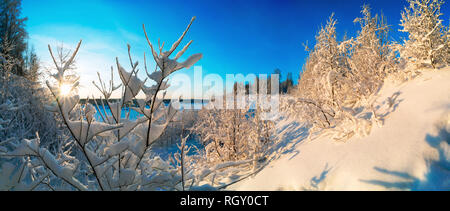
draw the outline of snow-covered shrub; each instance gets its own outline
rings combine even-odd
[[[179,112],[169,124],[162,134],[157,142],[152,146],[155,148],[159,148],[163,149],[169,147],[174,146],[180,142],[180,136],[187,135],[188,131],[183,128],[192,128],[196,122],[197,116],[197,110],[191,109],[193,110],[183,110],[183,112]]]
[[[51,113],[45,110],[45,104],[50,103],[50,93],[38,82],[25,77],[12,74],[13,67],[18,64],[18,60],[8,53],[12,44],[5,41],[1,43],[3,51],[0,54],[0,123],[0,153],[5,153],[21,147],[22,139],[31,139],[36,138],[36,131],[41,135],[41,141],[35,146],[47,147],[53,151],[57,144],[58,140],[63,133],[60,126],[61,122]],[[8,157],[0,157],[0,190],[10,189],[17,190],[32,190],[46,178],[35,175],[37,169],[30,171],[34,166],[33,161],[29,158],[10,156]],[[29,179],[34,176],[33,182],[23,182],[24,179]]]
[[[309,57],[303,69],[298,85],[295,102],[288,103],[297,105],[302,110],[296,112],[315,125],[322,128],[329,128],[335,126],[336,120],[342,112],[341,104],[348,97],[352,96],[344,93],[351,89],[348,82],[351,71],[348,59],[350,41],[339,42],[336,37],[336,20],[331,16],[328,21],[326,26],[321,28],[316,38],[316,44],[310,52]]]
[[[352,41],[350,49],[351,53],[349,61],[351,70],[351,74],[348,75],[353,86],[354,90],[348,92],[354,96],[348,103],[356,103],[363,98],[367,98],[378,90],[387,75],[395,71],[395,56],[390,47],[391,44],[388,38],[389,29],[383,16],[379,17],[376,13],[373,17],[369,5],[364,5],[361,12],[363,17],[355,19],[355,23],[359,23],[361,27],[356,38]]]
[[[0,102],[1,106],[0,115],[0,121],[4,123],[0,127],[0,141],[11,140],[19,140],[23,138],[31,138],[35,137],[35,132],[39,132],[44,143],[49,144],[57,136],[58,132],[57,122],[52,113],[46,112],[44,105],[50,101],[50,93],[42,87],[38,81],[33,81],[25,77],[12,74],[12,69],[19,60],[9,55],[8,50],[10,49],[9,44],[4,42],[1,47],[4,51],[0,52],[0,58],[3,58],[0,62]]]
[[[400,31],[408,33],[408,39],[404,41],[404,45],[397,45],[396,47],[402,57],[413,64],[417,67],[427,66],[431,66],[435,69],[437,65],[448,63],[450,55],[449,52],[449,31],[443,25],[441,7],[445,2],[442,0],[408,0],[409,5],[402,14],[401,25],[403,27]]]
[[[381,86],[387,76],[397,71],[396,57],[391,49],[387,36],[389,30],[384,20],[377,15],[372,16],[369,6],[364,6],[361,12],[363,16],[354,20],[361,25],[361,29],[358,33],[357,37],[338,41],[336,33],[336,20],[331,16],[326,26],[321,29],[316,37],[316,43],[313,49],[308,49],[310,54],[303,68],[299,82],[292,98],[285,99],[281,106],[286,110],[305,121],[318,130],[331,128],[336,131],[334,140],[345,140],[356,134],[366,134],[371,127],[373,120],[377,121],[372,106],[373,96]],[[374,114],[369,118],[365,117],[358,117],[365,109]]]
[[[250,96],[245,96],[243,107],[238,106],[238,101],[237,93],[234,92],[235,97],[232,101],[232,108],[218,108],[214,107],[210,108],[205,108],[199,111],[199,115],[196,123],[193,129],[194,133],[199,135],[205,149],[205,161],[208,166],[229,162],[250,160],[255,162],[260,161],[265,158],[265,151],[271,143],[274,125],[273,121],[265,120],[262,116],[263,109],[258,100],[250,100]],[[225,106],[230,99],[224,98],[223,102]]]
[[[196,126],[196,133],[200,135],[202,142],[205,147],[206,157],[209,161],[213,163],[239,159],[242,157],[246,157],[248,151],[240,151],[241,142],[248,142],[248,135],[247,135],[249,123],[245,118],[246,112],[239,109],[234,110],[218,109],[212,110],[203,110],[199,112],[199,121]]]
[[[180,172],[181,178],[181,188],[183,191],[187,189],[191,189],[193,185],[198,185],[198,180],[192,175],[196,169],[195,167],[198,165],[197,161],[199,157],[198,155],[188,156],[188,153],[192,151],[193,146],[187,146],[187,141],[190,135],[184,135],[183,132],[185,131],[183,123],[180,136],[181,143],[177,144],[178,152],[174,153],[169,159],[173,166]],[[187,188],[186,182],[191,182]]]
[[[108,190],[173,190],[180,186],[181,180],[179,169],[158,157],[150,157],[148,152],[151,147],[159,138],[178,111],[171,106],[164,105],[163,98],[168,85],[167,77],[174,72],[183,68],[189,68],[201,58],[203,54],[194,54],[183,62],[177,62],[192,42],[191,40],[174,58],[169,58],[181,42],[193,22],[194,17],[182,35],[172,46],[169,51],[163,51],[164,44],[159,47],[159,54],[154,48],[148,37],[144,26],[144,32],[156,63],[155,71],[151,73],[147,71],[147,66],[144,60],[144,68],[148,77],[144,81],[138,78],[138,62],[134,62],[131,57],[130,46],[128,48],[131,70],[127,71],[116,58],[116,65],[122,84],[118,86],[114,85],[112,77],[108,87],[99,74],[99,84],[94,83],[101,92],[104,99],[101,106],[95,101],[94,105],[87,103],[83,105],[79,105],[79,97],[75,92],[78,85],[78,78],[67,75],[67,71],[71,68],[81,44],[81,40],[70,57],[61,57],[57,60],[49,45],[49,51],[56,67],[56,73],[52,75],[54,82],[48,81],[46,83],[55,101],[46,108],[56,113],[61,117],[70,134],[53,154],[48,149],[39,146],[40,138],[24,139],[12,150],[5,150],[0,153],[1,157],[23,157],[31,167],[26,169],[32,175],[26,179],[19,176],[18,181],[24,180],[23,184],[41,185],[45,189]],[[122,109],[128,106],[133,99],[137,101],[138,107],[131,108],[143,115],[135,120],[129,119],[129,115],[121,115]],[[110,98],[113,91],[121,89],[121,100],[113,102]],[[145,93],[146,99],[134,99],[141,90]],[[149,86],[145,85],[147,79],[154,80],[155,85]],[[100,112],[101,120],[95,119],[94,114]],[[5,164],[3,168],[10,169],[11,164]],[[16,189],[16,187],[8,186],[7,189]],[[15,172],[7,171],[12,174],[4,176],[12,176]],[[111,112],[106,112],[107,107]]]

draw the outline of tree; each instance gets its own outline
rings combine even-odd
[[[293,83],[293,77],[291,72],[288,72],[286,80],[280,83],[280,93],[290,93],[290,91],[293,87],[294,86]]]
[[[388,40],[389,28],[384,17],[377,14],[372,15],[370,7],[368,5],[364,5],[361,11],[362,17],[357,18],[353,21],[361,26],[356,38],[351,40],[350,49],[350,57],[349,62],[352,73],[347,76],[351,83],[352,91],[347,92],[348,94],[347,102],[353,105],[362,99],[369,97],[372,94],[381,86],[386,76],[395,69],[395,56],[390,47],[390,41]]]
[[[144,27],[144,32],[156,64],[155,71],[148,73],[144,55],[144,68],[147,74],[145,81],[138,78],[138,62],[134,62],[131,56],[129,45],[128,51],[131,68],[129,72],[116,60],[116,65],[122,84],[118,86],[114,85],[112,75],[109,83],[105,83],[99,74],[99,84],[94,83],[107,102],[100,107],[97,103],[80,105],[79,98],[75,91],[78,85],[78,78],[68,77],[67,72],[73,64],[77,53],[81,45],[81,40],[69,57],[63,57],[61,53],[56,58],[49,45],[49,52],[56,68],[56,73],[52,75],[53,81],[45,81],[55,101],[52,105],[48,105],[47,109],[56,113],[62,120],[69,133],[65,140],[52,153],[48,148],[40,146],[40,138],[28,139],[21,140],[8,146],[10,150],[0,150],[0,157],[20,157],[24,159],[24,165],[28,167],[24,171],[23,176],[16,176],[15,171],[9,171],[12,164],[7,165],[6,174],[0,177],[11,178],[18,183],[7,189],[23,189],[34,190],[38,185],[54,189],[89,190],[156,190],[165,189],[174,190],[181,189],[181,178],[176,167],[170,165],[169,161],[163,161],[158,157],[149,157],[149,150],[162,134],[177,113],[176,109],[163,103],[164,93],[168,86],[168,76],[178,70],[190,67],[202,58],[202,54],[193,54],[184,62],[177,61],[185,52],[192,42],[192,40],[172,58],[168,58],[180,44],[195,18],[194,16],[184,32],[168,51],[163,51],[164,44],[156,51],[149,39]],[[132,108],[143,115],[135,120],[130,120],[128,115],[122,116],[121,112],[136,96],[140,91],[144,92],[146,99],[136,99],[138,106]],[[119,101],[114,102],[110,99],[111,93],[122,87],[121,97]],[[155,85],[147,87],[144,83],[148,79],[153,80]],[[99,112],[101,120],[97,120],[93,114]],[[183,183],[194,179],[190,177],[183,179]]]
[[[363,17],[354,20],[362,25],[357,38],[346,39],[339,42],[336,37],[336,20],[331,16],[326,26],[321,29],[316,37],[316,44],[312,50],[307,48],[309,56],[303,68],[297,88],[292,95],[296,96],[282,103],[282,107],[296,115],[299,115],[302,120],[312,125],[314,130],[331,129],[336,131],[333,139],[338,140],[345,140],[357,133],[357,131],[368,131],[366,130],[358,130],[358,126],[361,121],[368,121],[363,118],[359,119],[356,114],[367,108],[371,112],[371,106],[367,99],[375,93],[387,74],[393,67],[393,55],[389,48],[387,37],[388,27],[376,15],[372,17],[369,6],[364,6],[362,11]]]
[[[202,109],[199,113],[199,117],[193,131],[199,134],[205,147],[207,161],[211,165],[231,161],[258,160],[264,157],[264,148],[270,142],[273,126],[273,122],[263,120],[262,114],[262,105],[257,98],[253,101],[251,96],[245,95],[245,99],[240,98],[239,90],[244,88],[243,84],[235,83],[233,87],[233,99],[224,98],[224,104],[232,103],[234,107],[222,109],[214,107],[211,109]],[[255,84],[248,84],[249,89],[256,90]],[[244,103],[244,107],[239,107],[237,103]],[[262,79],[257,80],[262,82]]]
[[[39,69],[40,71],[40,62],[35,52],[34,47],[30,47],[32,48],[28,48],[24,56],[24,62],[23,69],[26,74],[25,76],[30,80],[33,81],[37,81],[40,74]]]
[[[0,140],[5,140],[19,138],[34,138],[36,130],[42,135],[42,144],[48,144],[56,141],[59,128],[57,127],[58,121],[54,118],[52,114],[45,111],[44,107],[49,101],[49,94],[36,79],[38,74],[39,62],[37,57],[33,49],[27,49],[27,44],[25,41],[27,34],[24,28],[24,23],[27,18],[20,18],[20,7],[21,1],[1,0],[0,3],[0,85],[1,89],[0,93],[0,104],[5,103],[11,106],[15,104],[20,105],[20,109],[8,112],[8,110],[1,112],[0,119],[6,119],[10,118],[9,126],[10,130],[2,130],[0,136]],[[27,72],[34,72],[26,77],[22,77]]]
[[[272,87],[272,83],[271,76],[268,77],[269,80],[266,82],[268,83],[267,88],[267,94],[271,94]],[[271,74],[278,75],[279,80],[278,82],[279,87],[281,83],[281,70],[277,68],[273,71],[273,73]],[[281,94],[281,89],[279,91]]]
[[[12,67],[12,72],[18,75],[24,76],[25,72],[23,67],[24,63],[23,55],[26,51],[27,47],[26,39],[28,35],[25,29],[25,22],[28,18],[20,18],[21,12],[21,0],[1,0],[0,7],[0,43],[9,43],[12,45],[12,49],[8,50],[0,46],[0,51],[4,54],[8,53],[12,57],[18,59],[17,63]]]
[[[286,81],[288,81],[288,87],[292,87],[294,83],[293,78],[292,72],[288,72]]]
[[[400,53],[401,57],[413,63],[418,67],[426,65],[436,68],[436,64],[443,64],[447,62],[449,56],[448,52],[449,44],[447,37],[448,37],[448,33],[442,23],[443,21],[440,17],[442,16],[441,7],[445,2],[442,0],[408,0],[409,5],[402,14],[401,25],[403,28],[399,31],[408,33],[408,40],[405,40],[403,46],[396,46]]]
[[[335,124],[334,120],[341,109],[340,104],[341,94],[338,90],[343,88],[342,84],[349,71],[347,53],[348,49],[346,46],[348,42],[338,42],[336,36],[336,28],[335,26],[337,22],[331,14],[326,26],[322,28],[316,36],[316,44],[310,52],[308,59],[301,75],[296,94],[297,98],[293,104],[298,105],[301,110],[300,113],[313,124],[322,128],[327,128],[331,127]]]

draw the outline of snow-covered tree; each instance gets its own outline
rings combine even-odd
[[[349,61],[351,70],[351,74],[347,76],[352,84],[353,90],[347,92],[351,94],[352,98],[348,98],[347,102],[355,106],[364,101],[378,90],[387,75],[395,71],[395,56],[393,52],[390,48],[391,44],[388,38],[389,28],[384,17],[377,14],[372,15],[370,7],[368,5],[364,5],[361,13],[364,17],[356,18],[354,22],[359,23],[361,27],[356,38],[352,42],[350,48],[351,55]]]
[[[18,75],[25,76],[27,71],[24,68],[24,60],[23,55],[27,49],[27,45],[26,40],[28,35],[25,29],[25,23],[28,18],[21,18],[21,0],[0,0],[0,43],[7,42],[11,43],[10,49],[4,48],[0,45],[0,52],[3,54],[7,54],[12,57],[16,58],[17,62],[12,66],[11,72]]]
[[[129,45],[128,50],[131,70],[127,71],[116,58],[116,65],[122,84],[118,86],[113,83],[113,70],[108,87],[99,74],[99,84],[94,83],[101,92],[104,99],[101,106],[95,101],[94,105],[87,103],[83,105],[79,105],[79,97],[76,93],[78,78],[68,77],[67,73],[73,64],[77,53],[81,45],[80,41],[71,56],[65,58],[58,54],[59,60],[55,57],[49,45],[49,51],[56,68],[56,73],[52,75],[54,82],[48,81],[46,83],[55,100],[54,104],[47,106],[47,109],[56,113],[60,116],[70,134],[55,152],[51,152],[44,147],[40,147],[40,138],[24,139],[18,144],[12,146],[13,150],[5,150],[0,153],[1,157],[22,157],[32,163],[33,167],[25,170],[30,170],[32,176],[21,184],[28,184],[26,188],[34,188],[38,185],[43,188],[58,189],[93,190],[159,190],[163,189],[174,190],[180,189],[181,180],[180,175],[176,168],[160,158],[149,156],[149,150],[162,134],[177,112],[173,107],[164,105],[163,101],[164,93],[168,86],[167,77],[174,72],[183,68],[189,68],[201,58],[203,54],[194,54],[185,61],[181,63],[177,61],[189,47],[191,41],[173,58],[169,58],[181,42],[195,18],[193,18],[181,36],[172,46],[169,51],[163,51],[164,44],[159,46],[159,54],[154,48],[148,37],[144,26],[144,32],[156,63],[155,72],[149,73],[144,60],[144,68],[147,73],[147,79],[141,81],[137,75],[139,71],[137,62],[132,59]],[[129,119],[129,115],[121,115],[122,110],[134,99],[139,107],[132,108],[143,115],[135,120]],[[112,92],[122,88],[120,101],[114,101],[110,99]],[[140,90],[144,92],[146,99],[135,99]],[[156,83],[148,87],[144,84],[148,78]],[[96,119],[94,115],[96,111],[100,113],[101,120]],[[15,185],[5,187],[9,189],[17,189]],[[6,164],[5,169],[12,165]],[[24,178],[19,177],[19,181]]]
[[[206,109],[199,112],[199,119],[195,127],[196,133],[200,135],[202,142],[205,147],[206,157],[210,163],[218,163],[222,162],[242,159],[246,156],[248,151],[241,149],[243,145],[250,141],[248,134],[250,127],[250,122],[245,118],[246,112],[244,109],[217,109],[215,108],[210,110]]]
[[[29,138],[34,137],[36,131],[40,132],[44,142],[49,142],[49,136],[54,136],[58,129],[54,126],[56,122],[52,114],[45,111],[44,104],[48,103],[50,97],[49,92],[44,89],[40,83],[27,77],[23,77],[12,73],[14,68],[19,62],[18,58],[11,56],[14,55],[8,51],[14,50],[12,42],[2,41],[0,46],[3,50],[0,54],[0,104],[9,105],[18,105],[21,109],[10,111],[10,112],[6,110],[0,114],[1,118],[7,118],[12,120],[8,123],[10,130],[3,130],[0,136],[0,141],[12,136],[21,135],[18,137],[24,137]]]
[[[409,5],[402,14],[401,25],[403,27],[400,31],[408,33],[408,39],[404,41],[403,46],[396,46],[402,58],[406,59],[419,67],[426,65],[436,68],[436,65],[443,64],[447,62],[450,55],[448,53],[449,44],[448,39],[448,30],[446,30],[443,24],[441,9],[441,5],[445,4],[443,0],[408,0]]]
[[[40,64],[39,58],[37,56],[35,52],[34,47],[32,47],[26,50],[24,57],[24,70],[26,73],[25,77],[30,80],[33,81],[38,81],[39,77],[42,75],[40,69],[41,69]]]
[[[387,75],[395,70],[395,59],[387,38],[388,28],[384,20],[377,15],[372,16],[369,6],[364,6],[362,10],[363,17],[355,19],[355,22],[360,23],[361,27],[357,37],[338,41],[336,33],[336,20],[331,16],[326,26],[321,29],[316,37],[316,43],[313,49],[309,49],[309,56],[303,68],[297,88],[291,97],[283,100],[282,107],[293,115],[310,124],[314,130],[331,129],[337,131],[334,140],[345,140],[360,131],[359,125],[372,125],[371,121],[362,123],[365,119],[358,119],[357,115],[365,109],[373,110],[370,103],[372,95],[376,93]],[[364,135],[370,126],[364,126]]]
[[[310,52],[309,57],[302,71],[297,89],[295,102],[288,102],[293,106],[298,105],[302,110],[301,115],[307,116],[310,122],[317,126],[324,128],[333,127],[335,119],[341,110],[341,103],[349,95],[344,95],[342,90],[350,88],[345,83],[350,73],[350,68],[348,62],[348,58],[349,42],[339,42],[336,37],[336,28],[335,26],[337,22],[332,15],[329,19],[326,26],[321,28],[316,37],[316,44]]]
[[[0,52],[0,70],[0,85],[1,89],[0,93],[0,154],[7,153],[19,148],[23,139],[32,139],[36,137],[36,132],[41,133],[42,141],[39,145],[53,148],[61,133],[58,118],[45,110],[45,103],[48,103],[50,98],[49,93],[39,83],[11,73],[18,60],[9,53],[4,54]],[[34,160],[26,157],[18,157],[14,156],[4,157],[0,156],[0,189],[25,190],[32,190],[48,176],[42,177],[35,174],[39,170],[34,168]],[[8,47],[7,42],[1,42],[3,50],[13,49]]]
[[[209,108],[205,108],[199,111],[199,116],[194,127],[194,132],[200,135],[203,144],[205,148],[206,159],[209,165],[214,164],[232,161],[253,160],[259,160],[263,159],[265,150],[270,143],[272,139],[274,124],[272,121],[266,120],[262,117],[264,109],[256,96],[256,87],[257,83],[248,86],[253,90],[250,95],[243,96],[239,97],[239,91],[244,89],[243,84],[235,83],[233,94],[233,99],[224,97],[223,104],[231,103],[233,107],[221,109],[215,107]],[[240,107],[240,103],[245,106]]]

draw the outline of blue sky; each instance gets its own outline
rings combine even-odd
[[[353,23],[353,19],[360,16],[361,6],[366,3],[370,4],[374,13],[383,12],[392,28],[392,39],[400,41],[403,34],[398,32],[401,12],[406,4],[406,0],[280,0],[168,0],[160,1],[146,0],[91,0],[87,1],[75,0],[22,0],[23,16],[28,17],[27,26],[31,42],[45,66],[51,66],[46,44],[50,44],[55,47],[62,42],[67,48],[72,48],[78,40],[83,39],[83,44],[77,59],[78,72],[82,79],[80,95],[98,94],[90,83],[96,79],[96,71],[109,78],[109,69],[116,57],[128,68],[126,44],[131,44],[134,58],[142,62],[143,52],[150,53],[142,29],[142,23],[146,25],[151,41],[156,44],[159,37],[170,46],[182,33],[192,16],[197,17],[182,45],[192,39],[194,41],[182,60],[188,55],[201,52],[205,56],[196,64],[202,66],[203,75],[214,73],[225,78],[225,74],[271,73],[278,67],[282,72],[282,78],[286,78],[287,72],[292,72],[296,81],[307,54],[301,44],[308,41],[312,47],[315,34],[333,12],[338,21],[338,32],[341,37],[346,33],[351,37],[358,31],[358,25]],[[449,2],[441,9],[444,14],[444,24],[448,26]],[[178,72],[193,77],[193,68]],[[151,65],[153,61],[147,60]]]

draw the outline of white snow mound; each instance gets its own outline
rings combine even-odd
[[[284,121],[278,124],[279,138],[288,143],[287,148],[278,159],[274,160],[257,174],[229,187],[232,190],[450,190],[450,67],[438,70],[422,70],[420,75],[414,79],[400,85],[387,81],[379,92],[376,104],[382,106],[388,97],[397,95],[394,111],[387,115],[381,127],[373,126],[369,135],[365,137],[354,136],[345,142],[337,142],[326,136],[306,140],[304,133],[300,131],[300,124],[293,121]]]

